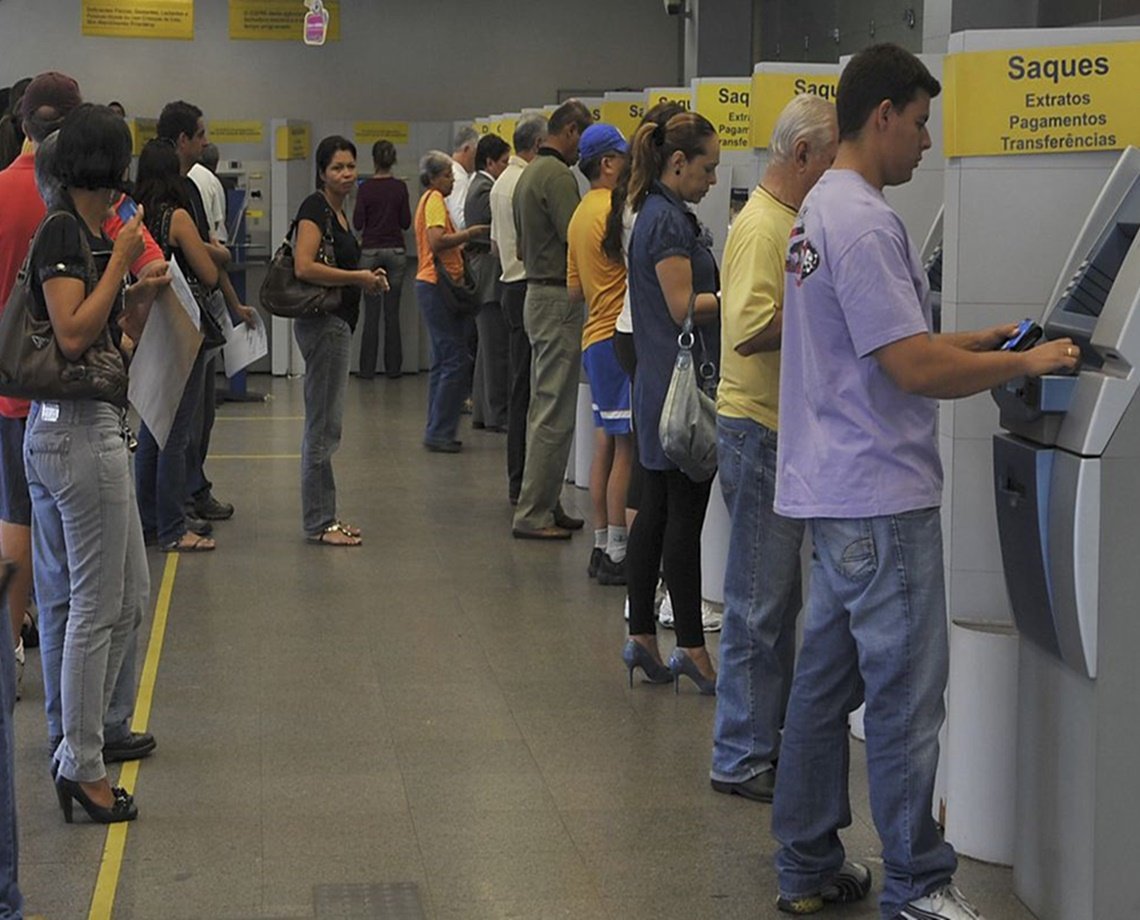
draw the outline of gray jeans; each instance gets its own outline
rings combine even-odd
[[[401,376],[403,363],[400,318],[401,292],[407,264],[406,251],[402,248],[363,249],[359,266],[365,269],[384,268],[391,288],[385,293],[363,295],[363,324],[358,375],[366,380],[375,376],[380,336],[380,319],[383,312],[384,372],[389,378]]]
[[[125,657],[137,631],[149,594],[149,575],[126,442],[124,412],[106,403],[88,400],[33,403],[25,439],[24,455],[33,509],[33,567],[43,637],[60,636],[59,694],[63,739],[55,754],[63,777],[93,783],[106,775],[102,756],[104,721]]]
[[[553,526],[555,510],[558,506],[574,432],[580,367],[583,312],[580,305],[570,303],[566,287],[528,284],[524,308],[524,322],[532,350],[531,393],[527,422],[526,458],[522,485],[514,521],[516,527],[538,529]]]
[[[347,386],[352,332],[344,320],[332,314],[299,318],[294,321],[294,336],[305,361],[304,395],[305,421],[302,447],[301,486],[303,528],[306,536],[316,536],[336,521],[336,489],[332,466],[332,456],[340,445],[344,402]]]

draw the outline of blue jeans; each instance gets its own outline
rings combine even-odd
[[[849,751],[848,714],[866,700],[866,746],[872,815],[881,840],[885,876],[879,907],[884,918],[893,918],[907,902],[925,895],[949,881],[958,865],[953,848],[940,839],[932,814],[932,796],[939,751],[938,734],[945,715],[943,699],[948,673],[948,648],[940,513],[937,508],[867,519],[816,519],[811,522],[814,550],[806,623],[786,718],[771,827],[780,847],[775,858],[781,893],[794,896],[814,893],[839,870],[845,855],[837,830],[851,824],[848,784]]]
[[[13,710],[15,699],[15,659],[10,642],[0,644],[0,920],[21,920],[23,900],[18,885],[18,844],[14,774]]]
[[[294,335],[305,362],[304,394],[305,420],[302,448],[301,490],[303,527],[306,536],[316,536],[336,521],[336,489],[332,466],[332,456],[340,445],[344,402],[347,387],[352,330],[342,318],[333,315],[304,316],[294,321]]]
[[[64,736],[54,755],[63,777],[93,783],[107,775],[101,754],[113,693],[130,691],[130,703],[119,703],[117,720],[133,706],[133,674],[123,678],[122,665],[129,656],[149,593],[149,575],[126,442],[124,412],[108,404],[86,400],[33,403],[25,441],[25,460],[33,509],[33,568],[40,619],[41,643],[49,734]]]
[[[138,501],[144,534],[156,536],[160,546],[176,542],[186,533],[185,504],[187,497],[188,449],[192,425],[203,397],[204,355],[200,352],[192,367],[165,446],[160,450],[152,433],[144,423],[140,428],[134,461]]]
[[[724,587],[724,616],[721,639],[711,779],[740,783],[770,769],[779,755],[780,735],[791,684],[795,657],[796,622],[802,603],[800,552],[804,533],[804,521],[782,517],[773,511],[778,433],[752,420],[718,415],[718,464],[721,486],[731,523]]]
[[[416,280],[416,297],[430,336],[431,348],[431,362],[429,378],[427,420],[424,437],[425,444],[446,444],[456,439],[463,402],[467,395],[468,380],[471,370],[471,359],[466,342],[470,319],[456,314],[447,307],[439,293],[436,284]]]

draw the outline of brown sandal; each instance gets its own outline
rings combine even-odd
[[[358,532],[354,534],[340,522],[334,522],[316,534],[305,536],[308,543],[332,546],[355,547],[362,545],[362,540]],[[344,538],[338,540],[337,535]]]
[[[360,528],[343,521],[339,520],[335,522],[343,532],[352,537],[358,538],[362,536],[362,532]]]
[[[216,544],[213,539],[197,535],[187,531],[177,540],[159,546],[160,551],[165,553],[178,552],[207,552],[216,550]]]

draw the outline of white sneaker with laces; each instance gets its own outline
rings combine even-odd
[[[14,652],[16,664],[16,685],[15,700],[18,701],[22,698],[22,686],[25,664],[25,653],[23,641],[21,641],[15,648]]]
[[[701,608],[702,616],[702,625],[704,633],[712,633],[721,631],[723,620],[723,606],[715,604],[707,600],[702,600]]]
[[[663,627],[669,629],[673,629],[675,620],[671,599],[666,591],[660,603],[657,616],[659,624]]]
[[[983,916],[961,893],[952,883],[921,898],[911,901],[896,915],[895,920],[986,920]]]

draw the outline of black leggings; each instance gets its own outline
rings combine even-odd
[[[626,573],[630,606],[629,632],[632,636],[655,633],[654,596],[659,573],[662,569],[674,610],[677,645],[683,648],[704,647],[701,613],[701,533],[711,490],[711,480],[697,484],[680,471],[644,470],[640,508],[629,535],[626,559]]]

